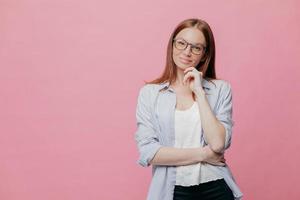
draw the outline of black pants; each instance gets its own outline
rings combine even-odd
[[[233,194],[231,190],[226,183],[224,179],[220,179],[218,180],[212,181],[193,186],[183,186],[175,185],[174,193],[174,197],[173,200],[234,200],[234,198]]]

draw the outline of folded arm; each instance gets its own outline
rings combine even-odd
[[[209,146],[202,147],[196,148],[179,148],[163,146],[159,141],[159,136],[158,138],[157,131],[153,123],[153,117],[151,107],[152,102],[151,95],[151,89],[146,84],[140,91],[138,98],[137,109],[136,108],[137,129],[135,135],[135,140],[140,154],[138,162],[141,165],[145,167],[149,166],[150,164],[157,165],[165,165],[174,166],[194,164],[200,162],[206,162],[217,165],[224,165],[224,158],[223,154],[218,154],[211,150]]]

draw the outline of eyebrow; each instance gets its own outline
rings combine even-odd
[[[195,45],[199,44],[205,46],[203,43],[190,43],[194,45]],[[181,39],[187,42],[184,38],[180,37],[176,38],[177,39]]]

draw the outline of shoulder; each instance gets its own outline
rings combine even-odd
[[[160,85],[158,84],[147,84],[143,85],[140,89],[140,93],[147,93],[149,94],[154,93],[158,91],[159,91],[160,87]]]
[[[219,79],[211,79],[210,81],[214,83],[217,89],[220,88],[218,89],[224,88],[222,89],[226,88],[231,87],[231,86],[230,82],[225,80]]]
[[[231,99],[232,95],[232,91],[230,82],[225,80],[217,79],[219,80],[213,80],[216,85],[218,95],[220,98],[221,99],[229,99],[227,98]]]
[[[223,97],[227,97],[225,96],[231,95],[232,91],[231,89],[231,85],[229,81],[224,80],[220,79],[214,79],[210,80],[210,87],[213,88],[213,93],[217,95],[222,98]]]
[[[146,84],[141,87],[140,86],[139,93],[139,97],[142,98],[146,99],[151,101],[156,95],[159,91],[161,87],[161,85],[157,84]]]

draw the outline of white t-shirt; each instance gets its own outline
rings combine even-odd
[[[186,148],[201,147],[201,129],[202,131],[201,121],[198,104],[195,100],[194,104],[189,108],[183,111],[175,109],[175,147],[180,148]],[[195,185],[206,182],[214,180],[223,178],[222,176],[214,173],[210,170],[209,164],[198,163],[196,164],[181,166],[176,166],[176,185],[188,186]]]

